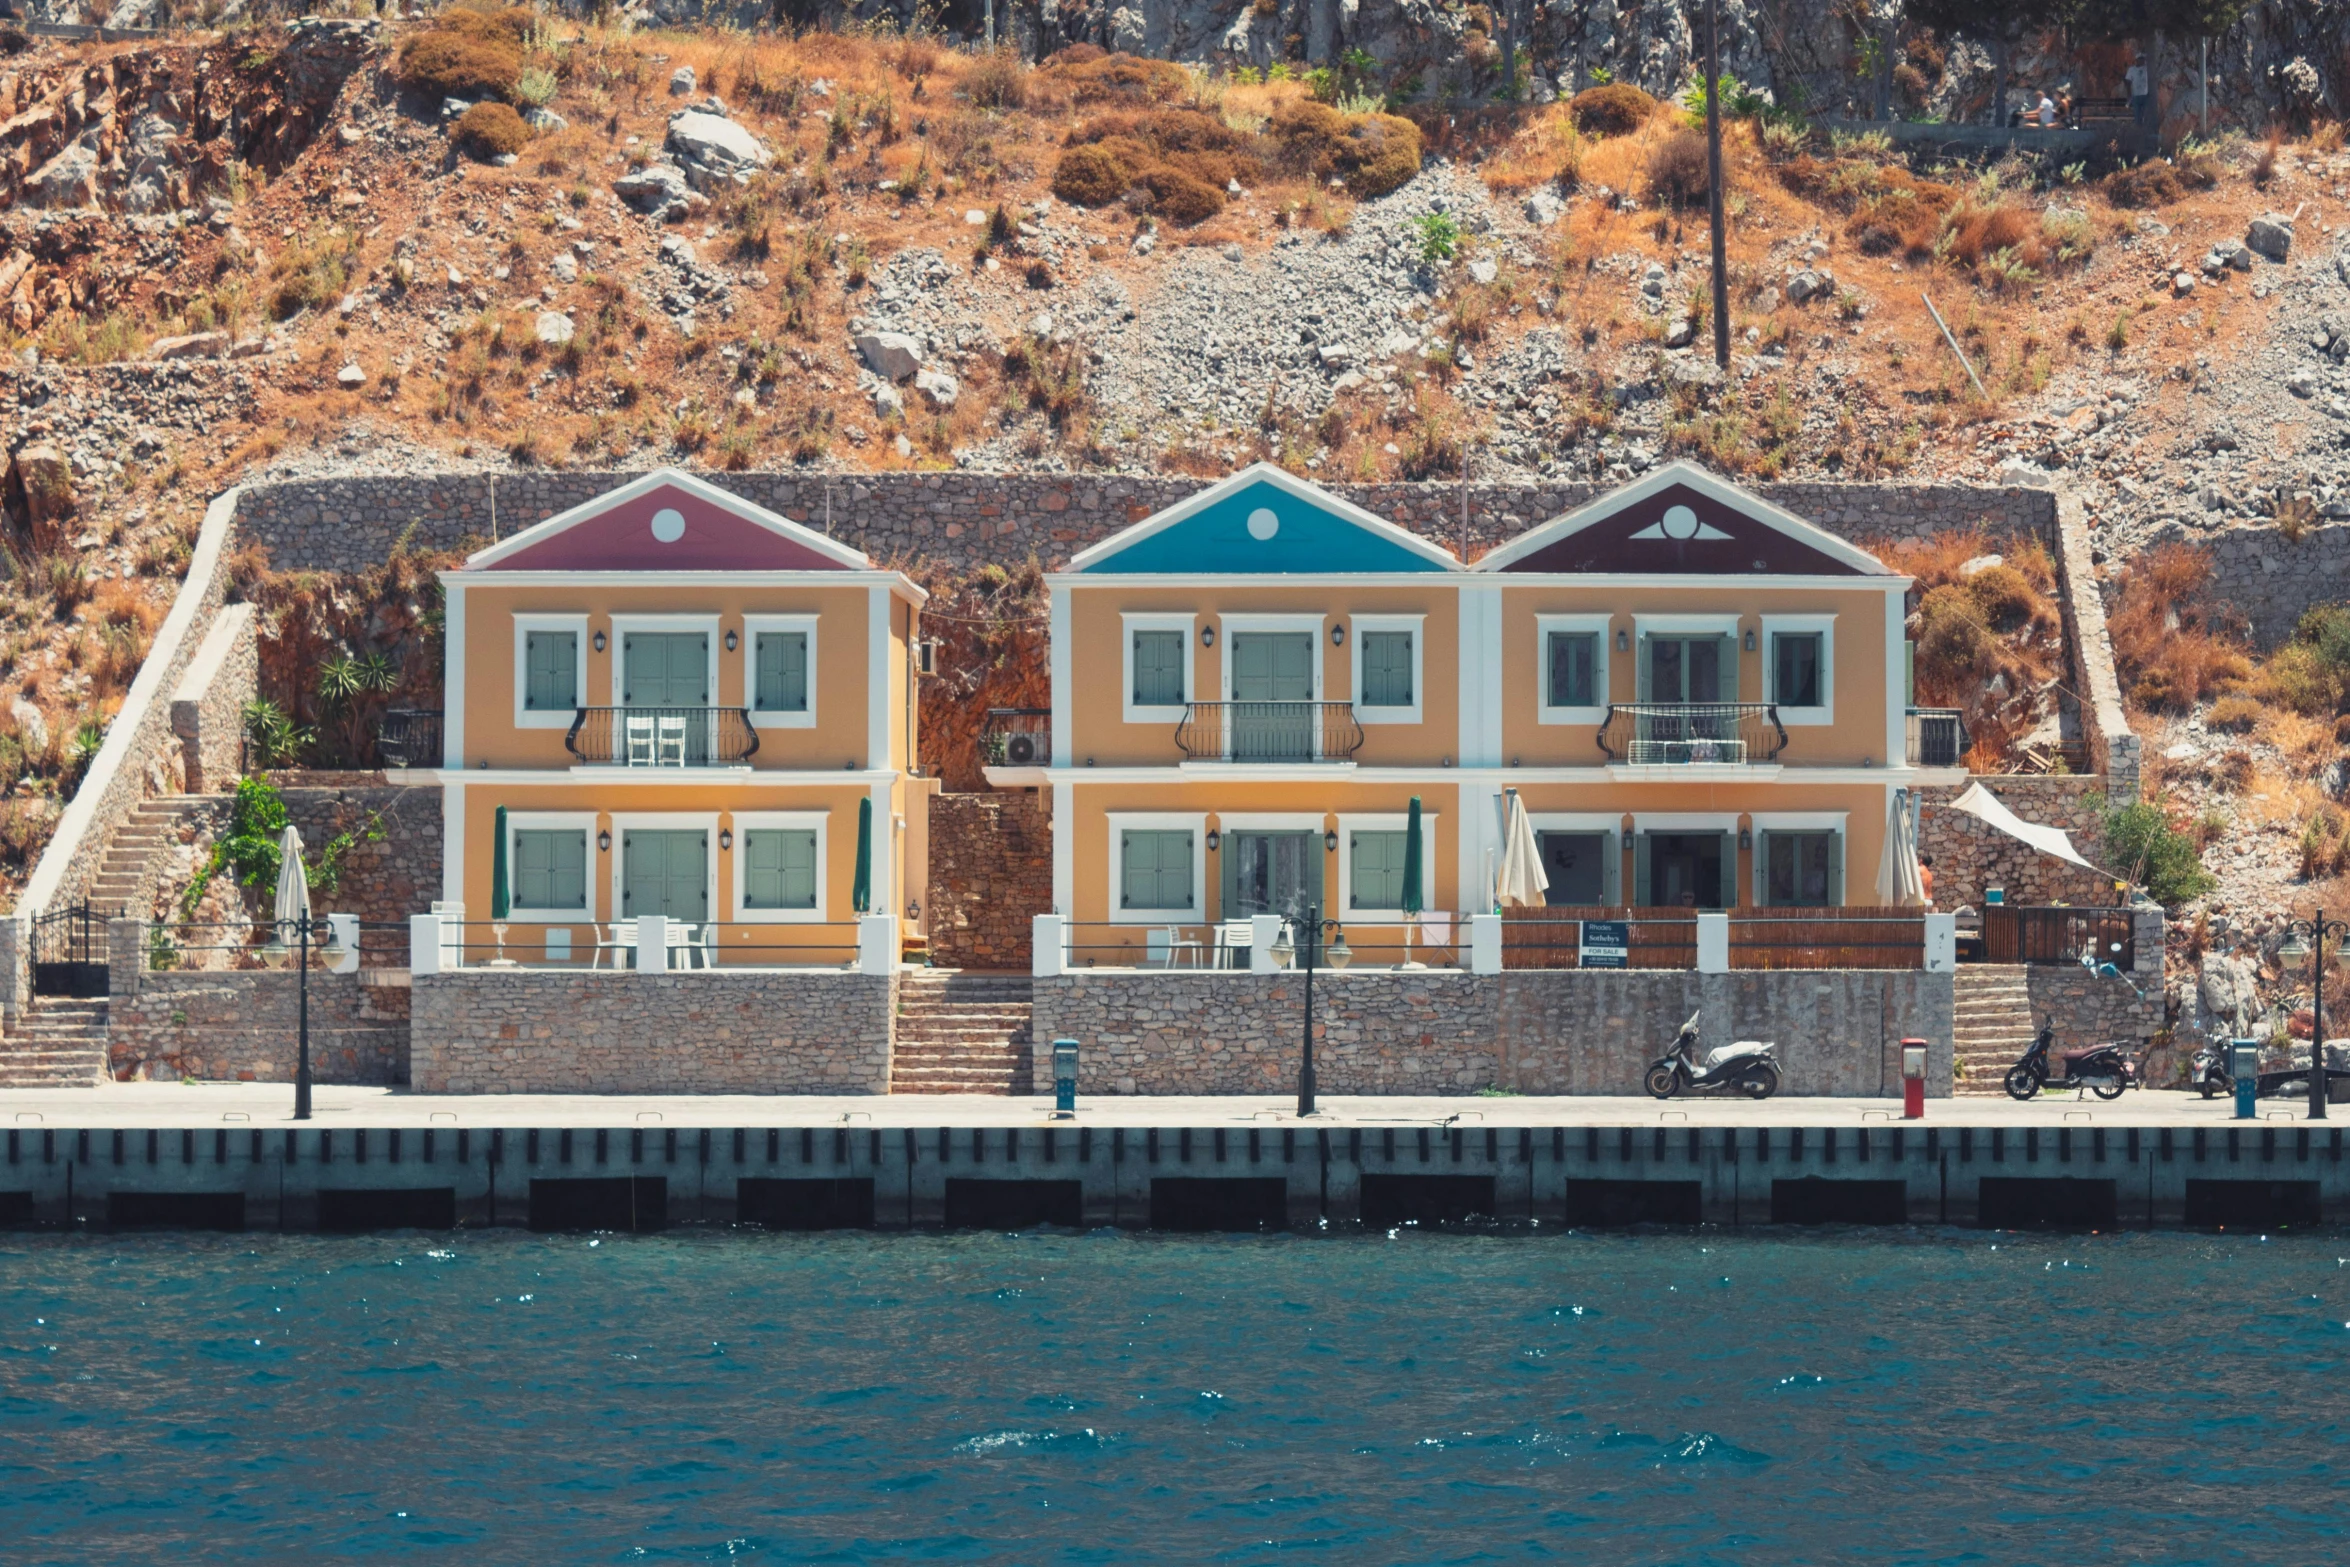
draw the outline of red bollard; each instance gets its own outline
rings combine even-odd
[[[1904,1109],[1904,1119],[1922,1119],[1924,1114],[1926,1065],[1928,1041],[1917,1038],[1908,1038],[1901,1041]]]

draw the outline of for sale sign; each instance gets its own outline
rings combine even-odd
[[[1583,921],[1581,927],[1579,962],[1583,968],[1628,968],[1629,923],[1625,921]]]

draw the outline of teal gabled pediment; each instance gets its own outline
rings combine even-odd
[[[1300,482],[1252,479],[1223,493],[1199,497],[1085,551],[1072,566],[1085,574],[1335,574],[1451,571],[1458,568],[1441,549]]]

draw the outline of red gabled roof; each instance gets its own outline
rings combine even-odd
[[[467,559],[467,570],[532,572],[837,571],[872,569],[869,559],[857,551],[696,478],[674,470],[659,470],[552,518]]]

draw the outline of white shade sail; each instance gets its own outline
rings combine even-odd
[[[1496,901],[1503,907],[1536,907],[1544,904],[1548,881],[1530,820],[1516,789],[1505,791],[1506,809],[1503,852],[1496,887]]]
[[[1973,783],[1945,808],[1972,815],[1995,829],[2053,857],[2103,874],[2100,868],[2087,861],[2072,844],[2067,833],[2059,828],[2025,822],[1979,783]]]

